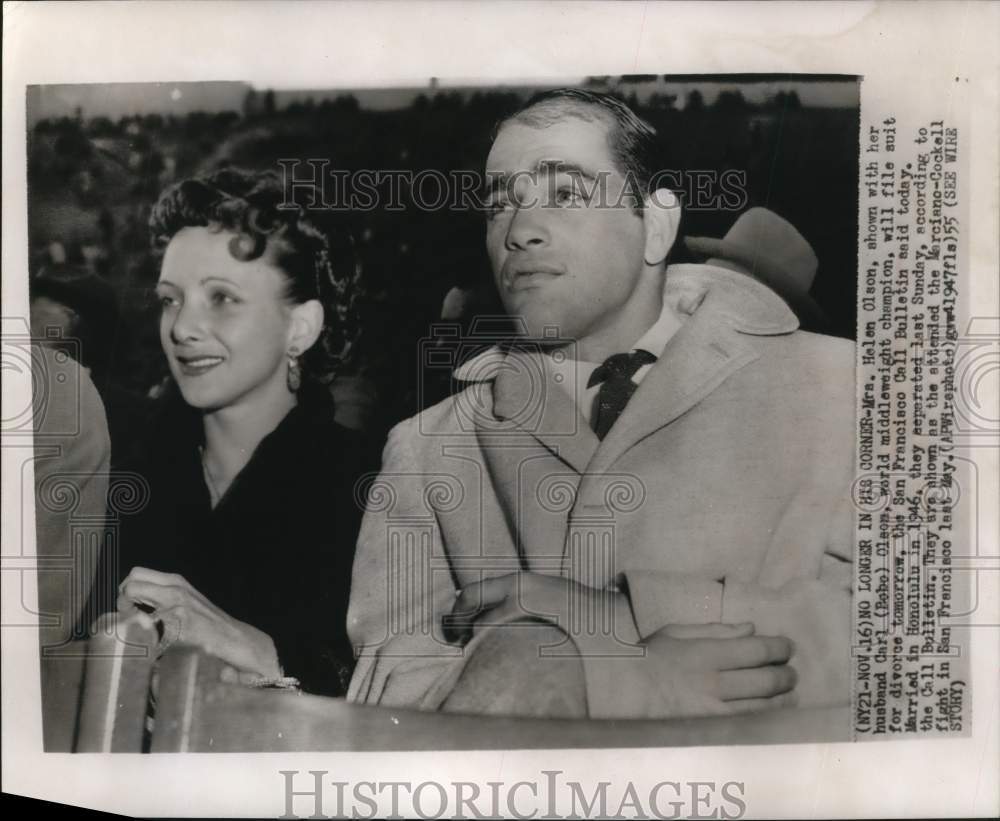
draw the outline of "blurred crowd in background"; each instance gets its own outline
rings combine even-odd
[[[73,115],[36,120],[28,134],[29,244],[33,329],[36,336],[60,328],[72,339],[107,407],[113,441],[128,442],[143,423],[148,403],[161,390],[168,372],[158,343],[157,304],[151,296],[159,271],[147,228],[150,207],[171,182],[227,165],[278,170],[281,159],[326,160],[336,170],[482,171],[495,123],[526,100],[532,90],[452,91],[430,88],[396,109],[369,109],[349,94],[315,100],[307,95],[282,103],[273,92],[248,90],[240,111],[129,115],[117,119],[77,109]],[[745,174],[746,199],[739,210],[763,205],[791,222],[814,248],[820,263],[812,294],[829,318],[829,332],[849,338],[855,333],[859,108],[804,105],[795,91],[780,91],[762,102],[749,102],[737,87],[715,95],[710,104],[697,89],[682,95],[659,93],[638,96],[628,83],[604,78],[590,84],[618,93],[659,130],[671,171],[734,170]],[[454,341],[469,332],[472,316],[501,314],[484,251],[483,214],[475,209],[425,209],[409,206],[404,188],[402,210],[375,209],[346,214],[365,271],[359,307],[362,331],[351,368],[334,385],[344,423],[378,432],[447,395],[454,361],[475,348]],[[681,231],[688,235],[723,236],[739,214],[727,208],[686,208]],[[505,330],[500,319],[472,327],[484,340]],[[673,261],[689,261],[679,243]],[[459,324],[440,330],[441,318]]]

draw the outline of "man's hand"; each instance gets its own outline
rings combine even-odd
[[[758,593],[745,604],[735,601],[724,604],[724,617],[752,620],[759,632],[788,635],[796,645],[792,663],[799,675],[798,702],[801,706],[848,704],[850,697],[851,589],[817,580],[798,579],[774,590]]]
[[[178,641],[198,647],[226,662],[234,668],[239,680],[247,683],[261,677],[274,678],[281,676],[276,650],[270,637],[253,626],[232,618],[190,585],[182,576],[136,567],[120,585],[117,605],[119,613],[129,613],[137,610],[147,613],[152,620],[159,623],[163,636],[161,648]]]
[[[746,623],[737,625],[720,624],[700,625],[668,625],[646,639],[647,657],[629,662],[632,674],[639,678],[637,684],[651,694],[647,701],[650,717],[666,717],[725,714],[777,708],[790,704],[797,679],[795,671],[786,664],[793,650],[790,640],[780,636],[753,636],[753,624]]]

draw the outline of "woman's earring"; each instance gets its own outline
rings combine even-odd
[[[301,385],[301,370],[298,359],[298,348],[294,347],[289,350],[288,357],[287,386],[290,392],[294,393],[298,391]]]

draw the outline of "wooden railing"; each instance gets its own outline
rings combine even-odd
[[[155,635],[127,623],[90,641],[86,659],[73,749],[80,752],[113,751],[141,752],[340,751],[495,749],[667,746],[849,741],[850,717],[847,708],[808,710],[792,709],[737,716],[625,721],[547,720],[448,715],[349,704],[345,701],[282,690],[259,689],[222,682],[222,662],[194,648],[181,645],[173,646],[154,664]],[[149,721],[149,692],[155,676],[155,717]]]

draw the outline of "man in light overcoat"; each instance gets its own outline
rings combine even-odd
[[[379,477],[371,486],[354,569],[348,628],[359,659],[348,697],[357,702],[447,711],[603,718],[723,714],[784,706],[847,704],[853,512],[850,502],[854,465],[854,346],[846,341],[801,331],[790,299],[752,274],[757,262],[667,265],[681,213],[673,194],[654,185],[655,132],[620,101],[585,91],[548,92],[501,124],[487,161],[489,194],[486,239],[498,290],[524,334],[465,363],[455,374],[465,388],[391,431]],[[761,253],[760,270],[782,267]]]

